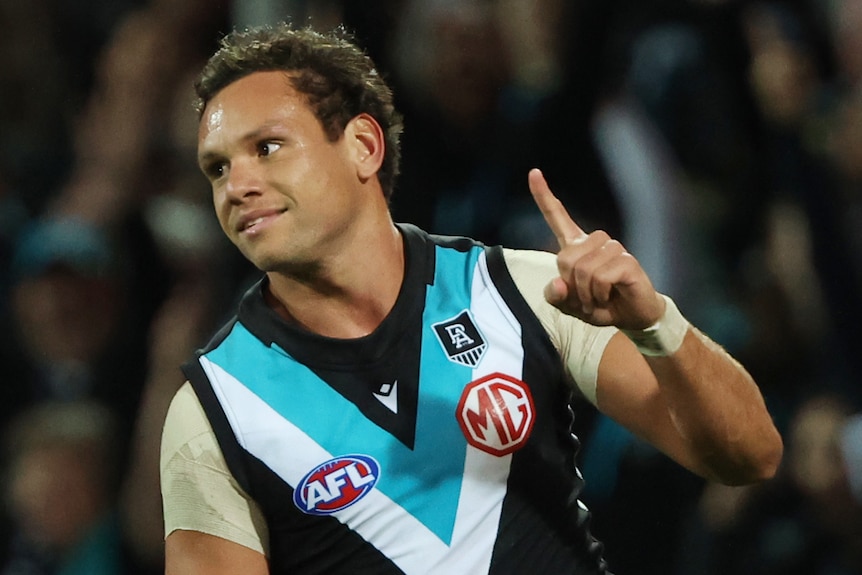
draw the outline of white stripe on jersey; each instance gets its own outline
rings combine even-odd
[[[451,546],[447,545],[419,521],[375,487],[369,494],[351,506],[332,515],[378,549],[408,575],[449,575],[453,573],[488,573],[506,491],[511,455],[497,457],[468,445]],[[295,487],[309,470],[334,457],[305,433],[283,417],[229,373],[203,356],[200,361],[242,447],[265,463],[288,484]],[[485,356],[472,372],[473,381],[495,372],[502,372],[519,380],[522,376],[523,355],[520,327],[491,281],[483,252],[479,258],[477,271],[474,275],[471,297],[471,312],[488,345]]]
[[[465,474],[459,501],[455,531],[453,535],[453,546],[460,544],[477,553],[481,550],[484,557],[476,557],[477,562],[466,570],[462,558],[455,556],[439,565],[435,572],[444,573],[488,573],[507,484],[511,455],[497,457],[468,445],[465,467]],[[523,357],[520,326],[492,282],[487,267],[484,251],[477,261],[477,271],[473,278],[471,298],[471,314],[489,346],[482,360],[473,370],[473,382],[494,372],[502,372],[518,379],[522,377]]]

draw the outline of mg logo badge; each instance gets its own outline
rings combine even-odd
[[[530,436],[535,416],[533,400],[528,387],[523,382],[501,373],[494,373],[468,384],[464,389],[457,408],[457,419],[468,442],[475,447],[492,455],[501,456],[514,452],[522,446]]]

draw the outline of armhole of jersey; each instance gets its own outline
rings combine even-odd
[[[518,288],[510,273],[506,263],[503,249],[499,246],[485,247],[488,271],[495,285],[524,329],[525,333],[536,335],[539,337],[522,337],[524,346],[540,357],[545,356],[549,364],[558,372],[561,379],[565,378],[564,364],[559,352],[542,324]],[[575,389],[579,390],[578,386],[569,386]]]
[[[229,470],[243,490],[254,498],[253,493],[244,461],[245,453],[238,441],[219,401],[198,359],[187,363],[182,366],[184,373],[191,384],[199,400],[210,423],[226,462]]]
[[[550,347],[553,356],[560,365],[566,382],[576,395],[596,406],[596,394],[598,382],[598,369],[605,347],[614,333],[613,329],[595,327],[568,316],[562,315],[548,304],[548,308],[559,315],[556,319],[546,316],[533,308],[537,303],[528,301],[528,295],[521,291],[518,281],[509,266],[509,253],[517,251],[499,248],[487,251],[488,269],[501,292],[508,296],[511,290],[513,296],[508,299],[514,303],[512,310],[531,325],[538,325],[537,332],[541,332],[539,344]],[[569,328],[575,328],[577,324],[582,324],[578,329],[583,330],[578,336],[578,343],[581,347],[576,364],[572,364],[571,345]],[[542,304],[546,304],[541,293],[545,283],[540,281],[542,285],[537,288]],[[525,344],[534,346],[538,343],[534,341]],[[537,279],[530,275],[529,281]]]

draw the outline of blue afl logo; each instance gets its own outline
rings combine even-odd
[[[305,513],[313,515],[329,515],[349,507],[367,495],[376,484],[379,478],[379,464],[372,457],[364,455],[344,455],[325,462],[306,474],[295,488],[293,499],[295,505]]]

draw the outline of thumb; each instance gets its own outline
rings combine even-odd
[[[562,278],[559,277],[555,278],[546,285],[544,289],[544,297],[550,304],[555,305],[565,300],[568,295],[568,286]]]

